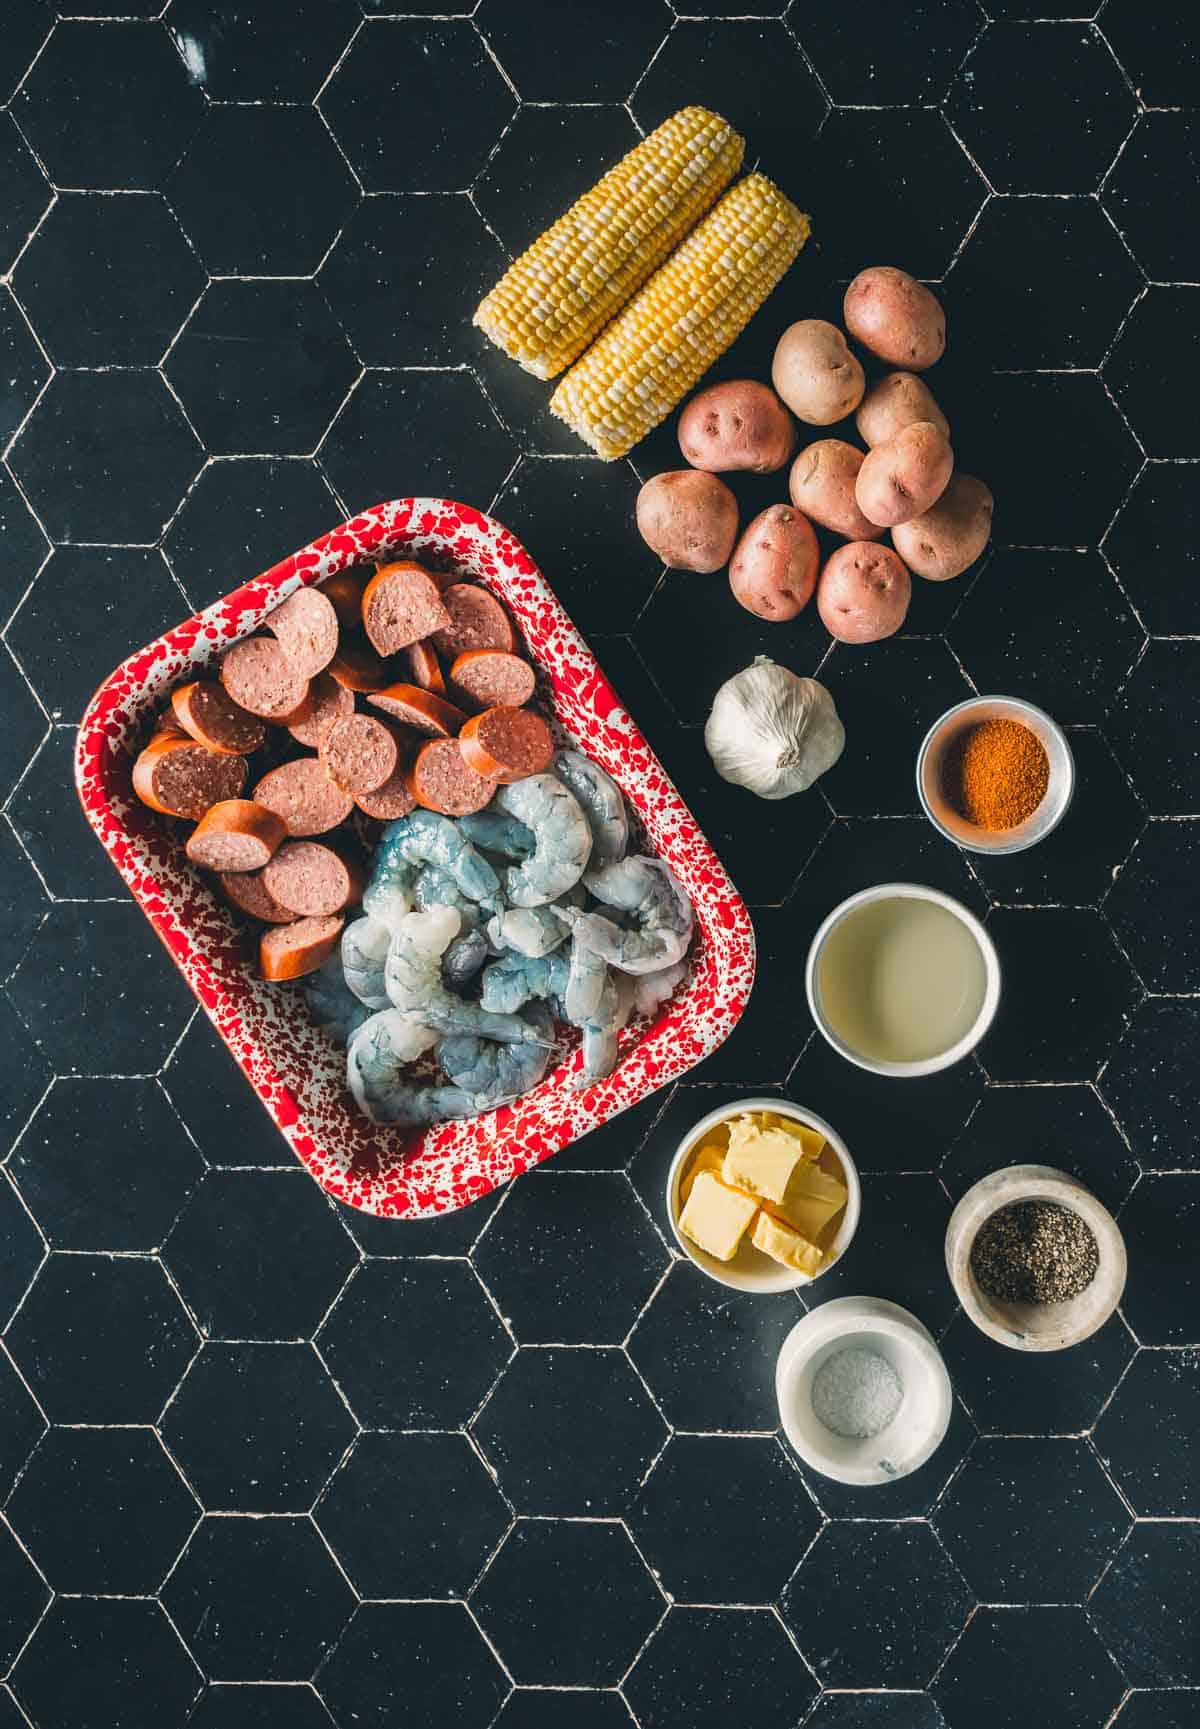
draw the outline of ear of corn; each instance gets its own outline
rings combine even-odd
[[[644,139],[521,255],[476,310],[474,322],[508,355],[541,379],[551,379],[574,361],[719,197],[741,166],[745,142],[724,119],[700,106],[680,110]]]
[[[809,219],[766,177],[753,173],[729,190],[561,380],[551,398],[550,409],[605,459],[619,458],[664,419],[738,335],[794,261],[810,232]]]

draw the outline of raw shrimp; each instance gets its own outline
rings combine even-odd
[[[523,823],[490,806],[482,811],[465,815],[458,819],[460,829],[475,846],[511,859],[523,859],[534,851],[536,838],[532,830]]]
[[[651,1015],[672,996],[690,970],[685,958],[671,965],[637,977],[634,981],[634,1010],[641,1015]]]
[[[616,968],[632,974],[650,973],[675,964],[685,955],[692,933],[693,908],[670,869],[662,860],[633,856],[588,872],[585,880],[592,895],[604,905],[632,916],[632,928],[625,930],[603,914],[564,908],[557,912],[580,940]]]
[[[452,819],[425,809],[418,809],[391,823],[384,832],[380,850],[391,849],[412,865],[429,865],[449,873],[463,897],[498,911],[499,880],[492,867]]]
[[[553,766],[556,774],[578,801],[586,816],[593,838],[592,865],[608,864],[624,858],[628,846],[629,824],[627,811],[621,791],[607,773],[579,751],[561,749],[554,757]]]
[[[548,1042],[544,1045],[514,1045],[461,1036],[444,1039],[438,1047],[438,1057],[444,1071],[453,1084],[470,1095],[474,1110],[481,1111],[497,1108],[516,1099],[536,1086],[543,1077],[551,1059],[550,1041],[553,1030],[551,1017],[540,1003],[530,1004],[527,1019]]]
[[[363,910],[373,919],[393,930],[399,919],[412,910],[414,888],[418,867],[404,857],[397,846],[390,846],[386,834],[374,854],[368,879],[362,898]]]
[[[492,803],[533,830],[536,837],[535,851],[519,865],[510,866],[506,873],[506,898],[515,907],[544,906],[568,892],[579,880],[588,864],[593,842],[587,820],[577,800],[555,776],[540,773],[499,788]]]
[[[451,993],[442,981],[441,968],[442,956],[460,930],[460,916],[453,908],[435,906],[408,914],[399,924],[393,936],[385,967],[386,986],[392,1005],[414,1023],[440,1035],[471,1034],[506,1042],[538,1042],[536,1031],[513,1013],[492,1013]]]
[[[507,909],[496,915],[487,924],[487,934],[495,948],[513,950],[528,957],[540,957],[561,946],[566,940],[567,932],[563,923],[555,918],[549,907]]]
[[[451,941],[442,957],[442,978],[451,989],[461,990],[482,966],[490,951],[487,939],[478,928],[481,912],[480,907],[461,893],[455,880],[447,871],[428,864],[420,871],[415,886],[415,899],[417,907],[423,910],[435,905],[448,906],[459,912],[461,923],[460,934]]]
[[[468,1094],[455,1087],[416,1084],[404,1078],[403,1069],[437,1042],[437,1034],[420,1026],[393,1008],[371,1016],[352,1037],[347,1055],[347,1085],[358,1106],[375,1121],[415,1127],[473,1113],[474,1107]]]
[[[577,1082],[577,1088],[605,1078],[615,1066],[618,1053],[618,1035],[628,1020],[633,1009],[634,981],[626,975],[619,973],[609,977],[595,1015],[584,1025],[582,1039],[583,1071]]]
[[[565,991],[568,978],[568,960],[560,950],[540,957],[531,957],[513,952],[507,953],[484,969],[480,1001],[484,1008],[514,1015],[519,1008],[537,999],[560,998]]]
[[[346,987],[371,1011],[387,1009],[389,1001],[385,983],[384,968],[393,931],[381,920],[369,915],[349,923],[343,933],[340,949],[340,962]]]
[[[457,991],[463,990],[488,959],[491,949],[487,938],[480,929],[471,929],[464,932],[452,940],[443,954],[441,966],[443,980],[450,989]]]
[[[335,952],[319,970],[305,978],[303,993],[307,1005],[316,1025],[329,1031],[338,1044],[345,1045],[372,1011],[347,986],[339,956]]]
[[[563,1009],[566,1018],[574,1024],[582,1026],[597,1013],[609,975],[608,963],[576,935],[572,935],[568,975],[563,998]]]

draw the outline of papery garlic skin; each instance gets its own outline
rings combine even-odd
[[[839,759],[845,744],[845,732],[828,689],[815,680],[795,674],[762,655],[718,689],[705,728],[705,746],[718,773],[725,780],[772,801],[805,790]]]

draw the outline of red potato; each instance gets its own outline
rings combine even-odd
[[[263,886],[275,901],[300,917],[326,916],[340,912],[361,897],[364,881],[361,867],[328,845],[312,840],[290,840],[284,842],[264,869],[262,875]]]
[[[220,679],[227,693],[242,709],[261,718],[285,725],[293,724],[293,718],[303,713],[307,704],[309,682],[276,639],[268,636],[251,638],[235,643],[225,654],[220,665]]]
[[[362,621],[368,639],[378,655],[386,657],[448,626],[451,621],[434,578],[423,566],[411,561],[400,561],[381,566],[366,586],[362,600]]]
[[[274,982],[295,980],[319,969],[333,952],[341,936],[345,922],[341,916],[304,917],[292,923],[275,925],[261,935],[259,947],[260,971],[264,979]]]
[[[266,733],[263,721],[239,706],[227,693],[221,684],[211,680],[198,680],[176,689],[172,694],[169,714],[172,722],[205,748],[219,754],[242,755],[252,753],[264,744]]]
[[[498,783],[507,784],[547,770],[553,760],[554,745],[549,726],[541,716],[528,709],[501,705],[491,708],[467,721],[458,739],[465,762],[480,776]]]
[[[691,467],[711,473],[745,470],[760,474],[774,472],[786,465],[795,449],[796,433],[794,422],[772,389],[754,380],[734,380],[710,386],[691,399],[680,417],[678,435],[681,452]]]
[[[950,436],[949,423],[925,382],[914,374],[903,371],[894,371],[879,379],[866,394],[856,414],[856,427],[865,444],[870,447],[891,441],[905,426],[924,421],[932,423],[948,440]]]
[[[882,530],[864,516],[858,505],[855,493],[856,482],[865,454],[844,440],[826,439],[813,442],[797,455],[789,476],[789,493],[793,504],[811,520],[852,540],[877,539]]]
[[[851,542],[837,549],[827,561],[818,579],[816,603],[821,619],[832,636],[846,643],[861,644],[880,640],[894,634],[905,619],[911,596],[911,582],[908,570],[893,549],[869,542]]]
[[[282,818],[291,837],[305,837],[327,832],[345,821],[354,807],[354,797],[336,786],[316,757],[304,757],[283,764],[264,775],[254,789],[254,799]]]
[[[728,486],[715,475],[688,468],[655,475],[640,488],[636,505],[636,525],[643,540],[663,563],[675,569],[712,574],[727,564],[736,542],[739,518],[737,500]]]
[[[228,873],[257,871],[267,865],[287,835],[286,825],[280,816],[254,800],[236,798],[218,802],[205,813],[188,839],[185,850],[190,861],[203,868]]]
[[[441,602],[449,616],[449,624],[433,633],[432,642],[437,651],[451,661],[466,652],[491,649],[512,652],[516,647],[516,634],[504,607],[488,591],[476,585],[462,582],[445,586],[441,592]]]
[[[398,759],[397,737],[382,720],[373,716],[354,713],[335,723],[323,737],[319,750],[319,760],[332,781],[343,791],[352,795],[369,794],[384,784],[396,770]]]
[[[778,395],[801,421],[818,426],[832,425],[854,411],[863,397],[865,382],[862,366],[849,348],[840,328],[819,318],[795,322],[785,330],[776,347],[772,367],[772,382]]]
[[[817,537],[808,519],[791,505],[779,504],[767,508],[753,519],[741,537],[728,570],[731,590],[740,604],[756,616],[776,623],[793,619],[809,601],[816,583],[820,558]]]
[[[198,821],[214,804],[241,796],[248,768],[244,757],[210,752],[183,733],[164,729],[155,735],[137,757],[132,772],[133,789],[140,800],[158,813]]]
[[[930,509],[942,494],[953,472],[953,451],[948,441],[931,422],[917,422],[902,429],[892,440],[871,450],[862,463],[855,486],[856,503],[869,521],[888,528],[905,522]]]
[[[319,748],[322,738],[336,722],[354,713],[355,701],[353,691],[338,682],[327,672],[322,672],[310,683],[308,707],[300,719],[289,724],[288,731],[297,742],[311,749]]]
[[[974,477],[956,472],[937,501],[927,512],[896,526],[892,534],[897,551],[915,574],[932,581],[944,581],[961,575],[981,554],[991,534],[994,500],[989,487]]]
[[[337,650],[339,637],[338,617],[330,599],[317,588],[310,587],[298,590],[266,616],[264,623],[304,678],[311,679],[326,668]]]
[[[848,286],[843,302],[844,321],[851,335],[872,353],[890,365],[923,372],[941,358],[945,347],[945,315],[942,306],[930,290],[905,271],[892,267],[871,267],[859,273]]]

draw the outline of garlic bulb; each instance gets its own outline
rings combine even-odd
[[[840,758],[846,736],[830,693],[818,681],[798,675],[760,655],[750,666],[727,681],[717,693],[704,732],[707,750],[721,778],[774,801],[806,789]]]

